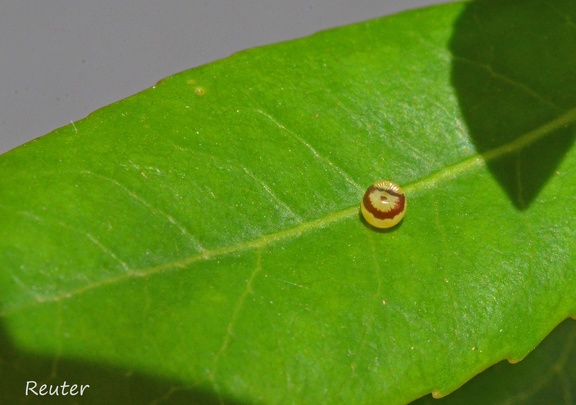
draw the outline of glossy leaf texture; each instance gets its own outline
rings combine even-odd
[[[227,59],[169,77],[152,88],[110,106],[0,157],[0,290],[3,350],[1,354],[2,390],[11,401],[21,402],[26,381],[87,384],[91,387],[81,401],[131,403],[405,403],[431,392],[438,397],[450,393],[476,374],[503,359],[521,360],[557,325],[576,312],[576,222],[576,154],[572,147],[576,117],[575,65],[576,13],[574,1],[523,0],[454,4],[414,11],[323,32],[307,38],[242,52]],[[389,179],[402,186],[409,200],[405,220],[389,231],[372,230],[359,216],[359,203],[365,188],[378,179]]]

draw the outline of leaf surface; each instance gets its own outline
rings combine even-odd
[[[532,352],[522,362],[515,364],[504,362],[497,364],[476,377],[454,393],[440,399],[435,399],[429,396],[414,401],[410,405],[453,405],[468,404],[472,405],[495,404],[508,404],[537,405],[546,403],[559,404],[570,404],[576,393],[576,328],[573,320],[566,320],[561,324]]]
[[[534,0],[456,4],[424,9],[323,32],[304,39],[246,51],[215,63],[169,77],[150,89],[98,111],[87,117],[0,157],[0,314],[5,332],[2,371],[15,390],[10,398],[19,402],[26,379],[58,384],[63,380],[89,384],[94,402],[113,396],[121,403],[142,401],[260,403],[405,403],[428,393],[445,395],[485,368],[503,359],[520,360],[562,320],[576,313],[575,231],[576,155],[571,147],[576,117],[574,69],[562,68],[563,81],[551,73],[555,62],[574,66],[575,56],[556,37],[575,39],[573,1],[547,2]],[[375,231],[361,220],[358,207],[364,189],[380,178],[393,180],[406,190],[409,211],[400,225],[388,231]],[[520,36],[504,41],[496,34],[510,26],[551,29],[546,42]],[[539,63],[525,64],[527,55]],[[538,181],[526,181],[536,172]]]

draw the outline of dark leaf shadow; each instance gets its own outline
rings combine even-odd
[[[159,378],[106,365],[67,359],[56,356],[52,357],[23,352],[15,347],[10,341],[4,330],[0,327],[0,404],[41,404],[134,405],[152,404],[156,405],[173,404],[197,404],[205,405],[218,404],[239,405],[243,403],[233,399],[219,397],[208,389],[185,386],[182,382],[165,380]],[[90,385],[84,390],[84,395],[46,396],[25,395],[28,380],[37,382],[36,391],[38,392],[42,384],[55,385],[69,384]]]
[[[495,157],[493,151],[555,121],[576,107],[576,3],[571,0],[482,0],[468,4],[456,23],[450,46],[453,57],[451,80],[457,94],[461,110],[476,148],[485,158],[492,153],[492,158],[486,159],[488,167],[517,209],[526,210],[558,168],[559,163],[575,141],[575,125],[560,125],[528,146]]]
[[[440,399],[435,399],[429,395],[411,403],[411,405],[453,405],[516,404],[531,405],[572,403],[567,399],[576,397],[576,323],[569,318],[562,323],[531,353],[523,360],[515,364],[511,364],[506,361],[500,362],[483,372],[454,392]]]

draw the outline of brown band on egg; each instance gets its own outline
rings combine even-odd
[[[382,187],[381,184],[377,183],[369,187],[366,191],[363,197],[363,204],[367,211],[375,217],[375,218],[384,220],[387,219],[391,219],[404,212],[405,208],[405,197],[404,193],[399,192],[393,188],[389,187]],[[369,195],[377,191],[385,193],[390,195],[396,197],[396,201],[394,205],[391,205],[389,210],[384,211],[373,205]]]

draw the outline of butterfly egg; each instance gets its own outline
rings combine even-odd
[[[366,221],[371,225],[378,228],[389,228],[399,223],[405,215],[407,204],[405,194],[401,188],[393,182],[386,180],[380,180],[371,185],[364,194],[361,204],[361,211]]]

